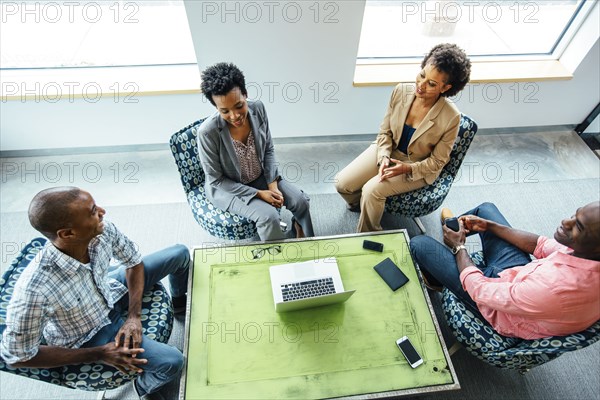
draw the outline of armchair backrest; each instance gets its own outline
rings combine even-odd
[[[447,179],[449,178],[453,180],[456,176],[465,157],[466,153],[469,148],[478,128],[477,124],[469,117],[461,113],[461,117],[459,131],[455,142],[451,151],[449,161],[442,170],[438,179]]]
[[[18,278],[48,240],[45,238],[40,237],[34,239],[26,245],[12,262],[0,279],[0,336],[1,336],[6,327],[6,311],[14,290],[14,286]]]
[[[198,127],[203,123],[206,118],[203,118],[176,132],[170,139],[170,147],[180,174],[180,178],[186,194],[193,189],[204,185],[205,179],[205,175],[202,169],[198,151],[197,134]]]

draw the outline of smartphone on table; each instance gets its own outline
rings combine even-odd
[[[412,368],[415,368],[423,363],[423,360],[414,347],[407,336],[405,336],[395,341],[398,347]]]
[[[364,240],[363,243],[363,248],[366,249],[379,252],[383,252],[383,244],[381,243],[368,240]]]
[[[374,270],[378,273],[388,286],[394,291],[401,287],[409,281],[407,276],[402,272],[392,260],[389,257],[374,266]]]

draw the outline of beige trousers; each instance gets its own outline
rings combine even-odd
[[[377,144],[373,144],[337,174],[335,187],[338,192],[350,206],[360,203],[361,214],[357,228],[357,232],[381,231],[381,219],[384,211],[386,198],[393,195],[409,192],[423,187],[427,184],[423,178],[413,181],[408,179],[406,175],[398,175],[379,183],[377,160]],[[396,150],[392,153],[392,158],[400,158],[400,152]]]

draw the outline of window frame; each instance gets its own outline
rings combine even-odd
[[[148,0],[136,1],[118,0],[114,0],[101,5],[96,1],[72,2],[72,5],[85,9],[89,4],[93,4],[97,7],[105,7],[104,11],[108,16],[102,14],[97,21],[91,20],[87,20],[83,15],[84,11],[80,10],[74,11],[68,6],[67,9],[61,8],[61,20],[68,18],[72,19],[74,15],[86,21],[88,25],[93,26],[104,18],[115,18],[114,24],[132,24],[140,21],[126,21],[130,17],[137,18],[136,14],[140,7],[139,3],[145,3],[152,4],[152,7],[164,6],[165,7],[182,7],[185,19],[181,22],[189,26],[189,21],[187,17],[185,5],[185,0],[178,0],[181,4],[174,5],[172,0],[162,0],[158,1]],[[159,62],[163,60],[154,60],[158,62],[144,63],[125,63],[82,65],[68,65],[64,66],[56,65],[26,66],[21,67],[19,66],[3,67],[0,63],[0,71],[39,71],[70,69],[75,70],[115,68],[160,67],[168,67],[186,65],[197,65],[197,58],[193,46],[193,39],[190,31],[190,36],[192,47],[192,53],[187,56],[177,60],[164,60],[172,62]],[[60,8],[60,4],[53,2],[44,5],[37,1],[29,0],[23,2],[19,5],[21,14],[25,13],[28,5],[32,4],[36,7],[25,15],[32,15],[36,18],[43,18],[44,11],[43,7],[52,5]],[[133,14],[126,15],[126,10],[131,5],[135,5],[137,8]],[[3,25],[4,23],[4,18],[13,17],[20,13],[3,16]],[[116,14],[112,7],[116,6],[119,3],[119,7]],[[192,60],[191,55],[196,62],[184,62]],[[25,18],[30,19],[22,14],[21,19]],[[108,13],[107,8],[112,11]],[[78,62],[85,61],[80,59]]]
[[[589,1],[583,0],[578,6],[576,11],[571,17],[568,24],[561,33],[551,52],[547,53],[504,55],[470,55],[472,66],[471,83],[508,82],[523,82],[572,79],[573,73],[559,60],[563,55],[590,14],[597,5],[595,1]],[[384,57],[356,58],[356,62],[353,86],[357,87],[368,86],[389,86],[401,83],[413,82],[422,60],[422,56],[414,56],[410,57]]]
[[[581,0],[564,28],[559,35],[552,48],[549,53],[530,53],[508,54],[470,55],[471,60],[492,61],[514,61],[559,59],[593,8],[596,0]],[[381,64],[388,63],[393,64],[400,63],[410,63],[423,58],[420,54],[415,56],[397,57],[357,57],[357,64]]]

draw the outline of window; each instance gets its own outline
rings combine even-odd
[[[449,42],[459,44],[471,57],[484,56],[521,56],[525,55],[539,57],[552,55],[575,18],[585,5],[585,1],[445,1],[438,0],[418,1],[383,1],[367,0],[365,10],[358,54],[359,61],[406,58],[419,59],[432,47],[438,43]],[[592,6],[587,4],[587,10]]]
[[[147,1],[100,0],[94,1],[1,1],[2,22],[0,41],[1,54],[0,68],[7,69],[122,66],[196,64],[196,59],[183,1]]]

